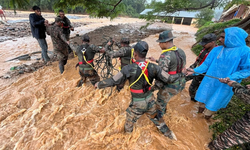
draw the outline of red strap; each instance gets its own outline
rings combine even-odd
[[[178,72],[174,71],[169,71],[168,74],[173,75],[174,75]]]
[[[147,61],[143,62],[134,62],[143,70],[144,70],[146,65],[147,65]],[[147,77],[148,77],[148,69],[146,68],[145,72],[144,72]]]
[[[87,61],[88,63],[92,63],[93,62],[93,58],[92,60]],[[80,66],[81,64],[85,64],[87,63],[81,62],[79,62]]]
[[[133,93],[144,93],[143,90],[143,89],[138,90],[132,89],[130,87],[130,91]],[[152,89],[151,88],[150,86],[148,90]]]

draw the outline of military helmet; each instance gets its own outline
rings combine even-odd
[[[84,34],[82,37],[82,41],[87,42],[91,41],[90,40],[89,36],[87,35],[89,34]]]
[[[171,30],[167,30],[165,31],[161,33],[160,32],[159,39],[155,42],[164,43],[171,40],[175,38],[172,33]]]
[[[146,52],[147,54],[148,50],[148,44],[144,41],[140,41],[134,46],[134,50],[140,53],[145,53]]]
[[[63,19],[60,17],[56,17],[55,20],[55,22],[63,22]]]
[[[123,39],[122,37],[120,43],[126,44],[130,44],[130,39],[128,38],[123,37]]]

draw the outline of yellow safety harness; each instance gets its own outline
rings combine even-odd
[[[134,62],[132,61],[133,59],[134,47],[133,49],[132,47],[131,51],[131,55],[130,64],[131,64]],[[119,66],[119,72],[121,70],[121,66]]]
[[[137,82],[138,82],[141,77],[142,77],[143,74],[148,84],[151,86],[151,83],[150,83],[148,78],[146,74],[145,73],[146,70],[148,66],[149,62],[148,61],[145,67],[142,71],[142,72],[136,81],[133,82],[129,87],[129,88]]]
[[[85,52],[86,51],[82,51],[83,55],[84,61],[94,69],[94,68],[86,59],[85,54],[84,56]]]
[[[160,54],[162,54],[169,51],[174,51],[178,49],[176,46],[174,46],[170,48],[165,50],[162,50],[162,53]]]

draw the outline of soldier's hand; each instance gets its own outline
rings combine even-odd
[[[226,83],[226,84],[231,80],[228,78],[221,78],[218,80],[222,83]]]
[[[111,41],[110,41],[106,44],[110,46],[112,44]]]
[[[72,27],[69,29],[72,31],[74,31],[74,28]]]
[[[232,84],[237,81],[234,81],[230,80],[227,84],[232,87]]]
[[[99,82],[98,81],[95,85],[95,88],[99,88],[98,87]]]
[[[152,57],[147,58],[151,61],[156,62],[156,59],[153,57]]]
[[[248,87],[246,88],[250,89],[250,84],[245,86]]]
[[[100,49],[100,53],[104,53],[105,52],[105,48],[103,47],[104,48]]]
[[[192,75],[194,72],[194,70],[190,68],[189,68],[187,69],[186,70],[186,76]]]

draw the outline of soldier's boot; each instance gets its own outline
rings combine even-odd
[[[77,83],[77,87],[81,87],[84,82],[85,84],[86,78],[85,77],[81,77],[83,78]]]
[[[59,63],[59,68],[61,75],[64,71],[64,65],[63,65]]]
[[[206,108],[199,107],[198,109],[198,113],[203,113],[205,109]]]
[[[169,130],[169,131],[164,133],[164,137],[165,136],[173,140],[177,140],[177,138],[173,131]]]

